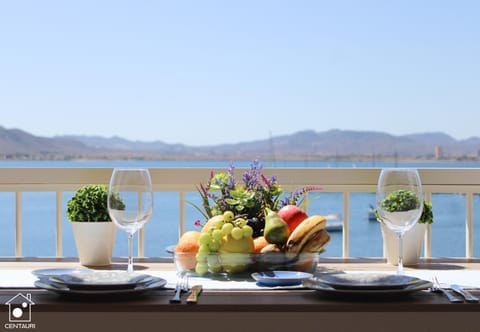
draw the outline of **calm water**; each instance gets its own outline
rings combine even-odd
[[[55,256],[55,193],[25,193],[23,197],[24,241],[24,256]],[[433,226],[432,255],[437,256],[465,256],[465,196],[455,194],[435,194],[432,198],[435,222]],[[354,257],[377,257],[382,255],[382,239],[379,224],[368,220],[368,209],[370,204],[374,204],[375,193],[352,193],[350,199],[350,255]],[[166,256],[165,248],[178,240],[177,223],[179,217],[178,198],[177,193],[157,193],[155,197],[155,209],[152,218],[146,225],[146,244],[145,251],[147,256]],[[199,181],[208,179],[210,168],[217,167],[226,169],[230,161],[134,161],[130,162],[94,161],[82,162],[20,161],[0,162],[0,167],[105,167],[128,166],[151,167],[205,167],[205,177]],[[264,163],[265,167],[384,167],[391,166],[428,167],[480,167],[480,163],[394,163],[350,162],[277,161]],[[14,255],[15,223],[15,193],[0,193],[0,256]],[[318,193],[309,211],[315,214],[324,214],[339,213],[343,211],[341,194],[333,193]],[[77,256],[70,224],[67,220],[64,208],[63,233],[64,256]],[[341,256],[342,232],[334,232],[324,256],[331,257]],[[126,242],[126,235],[119,231],[117,237],[114,255],[123,256],[127,255]],[[194,229],[193,222],[201,216],[193,207],[187,205],[186,214],[186,229]],[[480,197],[474,196],[474,230],[478,229]],[[187,200],[200,204],[197,192],[187,193]],[[248,167],[249,161],[235,162],[236,167]],[[73,193],[65,193],[63,199],[65,207]],[[474,231],[475,243],[480,243],[479,231]],[[474,256],[480,256],[480,249],[478,245],[474,249]]]

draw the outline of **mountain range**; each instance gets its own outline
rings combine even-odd
[[[181,144],[170,144],[160,141],[147,142],[127,140],[119,137],[83,136],[66,136],[46,137],[36,136],[19,129],[7,129],[0,126],[0,158],[5,159],[196,159],[242,159],[260,157],[264,159],[320,159],[343,158],[357,159],[372,158],[383,159],[396,158],[431,159],[439,158],[452,159],[477,159],[480,151],[480,137],[474,137],[464,140],[457,140],[443,132],[423,133],[397,136],[382,132],[340,130],[336,129],[320,132],[308,130],[261,140],[198,147]]]

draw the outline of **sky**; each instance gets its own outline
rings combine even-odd
[[[303,130],[325,131],[330,129],[382,131],[397,135],[425,132],[444,132],[460,140],[480,134],[480,1],[408,0],[296,1],[270,0],[114,1],[75,1],[0,1],[0,127],[21,129],[40,136],[79,135],[118,136],[133,140],[200,145],[242,142],[290,134]]]

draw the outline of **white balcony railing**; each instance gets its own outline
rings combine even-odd
[[[65,202],[62,201],[62,193],[67,192],[73,192],[83,185],[92,183],[101,184],[108,184],[112,170],[111,168],[0,168],[0,192],[14,192],[16,197],[15,218],[16,227],[15,236],[15,257],[21,257],[23,248],[22,237],[23,230],[22,215],[22,193],[27,192],[56,192],[56,256],[61,257],[63,252],[62,245],[62,213]],[[349,257],[349,219],[350,193],[367,192],[375,192],[380,169],[300,168],[273,168],[263,170],[267,176],[275,174],[281,181],[282,187],[287,191],[291,191],[300,187],[311,185],[321,186],[323,192],[330,192],[341,193],[343,197],[343,226],[342,257]],[[465,257],[470,259],[473,255],[473,195],[480,192],[480,169],[450,168],[419,169],[427,199],[434,193],[456,193],[465,195],[466,199],[465,210],[465,225],[466,233]],[[179,192],[178,202],[180,209],[178,225],[179,233],[183,233],[185,226],[185,194],[195,191],[195,184],[206,178],[206,168],[150,168],[155,192]],[[425,246],[424,257],[431,257],[431,231],[427,230],[425,238]],[[140,257],[144,256],[144,234],[140,231],[138,253]],[[239,168],[237,172],[243,171]]]

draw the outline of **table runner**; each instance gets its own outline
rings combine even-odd
[[[406,275],[412,276],[426,280],[430,280],[436,275],[441,283],[447,285],[453,283],[459,284],[467,288],[480,288],[480,270],[407,270]],[[276,287],[267,287],[259,285],[252,279],[248,279],[248,275],[243,278],[233,278],[229,280],[223,279],[216,279],[193,276],[189,276],[189,285],[201,284],[206,290],[210,289],[221,290],[260,290],[284,288],[299,288],[302,286]],[[0,270],[0,288],[30,288],[34,287],[34,283],[37,278],[32,274],[32,270]],[[176,279],[176,271],[160,271],[150,270],[145,272],[154,276],[164,278],[167,282],[166,288],[174,288]],[[371,270],[365,271],[346,271],[339,271],[339,272],[354,273],[388,273],[393,274],[396,272],[375,271]]]

